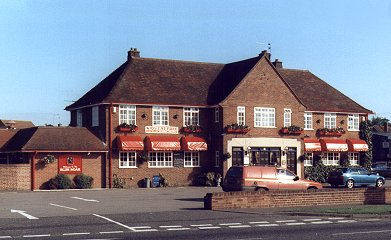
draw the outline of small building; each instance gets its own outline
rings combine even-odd
[[[391,164],[391,127],[388,126],[388,122],[382,126],[374,125],[372,132],[373,155],[373,163],[379,163],[379,162],[383,163],[388,162],[386,163]]]

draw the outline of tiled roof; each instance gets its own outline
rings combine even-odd
[[[5,128],[3,129],[8,128],[12,123],[12,127],[18,129],[33,127],[34,127],[34,125],[31,121],[13,120],[8,120],[0,119],[0,129]]]
[[[334,88],[310,72],[305,70],[296,70],[279,68],[278,71],[291,89],[307,109],[309,111],[332,112],[364,113],[372,114],[372,111],[368,110]]]
[[[5,151],[77,151],[88,151],[95,152],[107,151],[107,147],[94,135],[86,128],[58,127],[33,127],[19,130],[10,140],[7,145]]]
[[[3,151],[7,143],[17,132],[17,130],[9,129],[0,129],[0,151]]]

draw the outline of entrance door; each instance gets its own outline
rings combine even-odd
[[[244,154],[243,147],[232,147],[232,166],[243,166],[244,164]]]
[[[296,174],[297,174],[297,152],[296,148],[288,148],[287,155],[287,168]]]

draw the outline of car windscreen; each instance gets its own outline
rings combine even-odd
[[[239,167],[231,167],[228,171],[226,175],[226,177],[230,177],[241,178],[243,173],[243,168]]]

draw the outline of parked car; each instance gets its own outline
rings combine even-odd
[[[386,164],[388,163],[376,163],[372,165],[371,170],[372,172],[377,173],[382,176],[387,178],[390,177],[391,177],[391,167]]]
[[[286,169],[273,167],[249,166],[234,166],[229,169],[224,179],[223,184],[223,191],[234,191],[251,190],[256,191],[260,190],[283,189],[321,189],[323,184],[314,181],[298,179],[300,178],[292,172]]]
[[[342,168],[338,168],[337,170],[329,172],[327,182],[333,187],[344,186],[348,188],[352,188],[356,186],[371,186],[382,187],[385,183],[385,178],[377,173],[372,173],[365,168],[359,167],[346,167]]]

